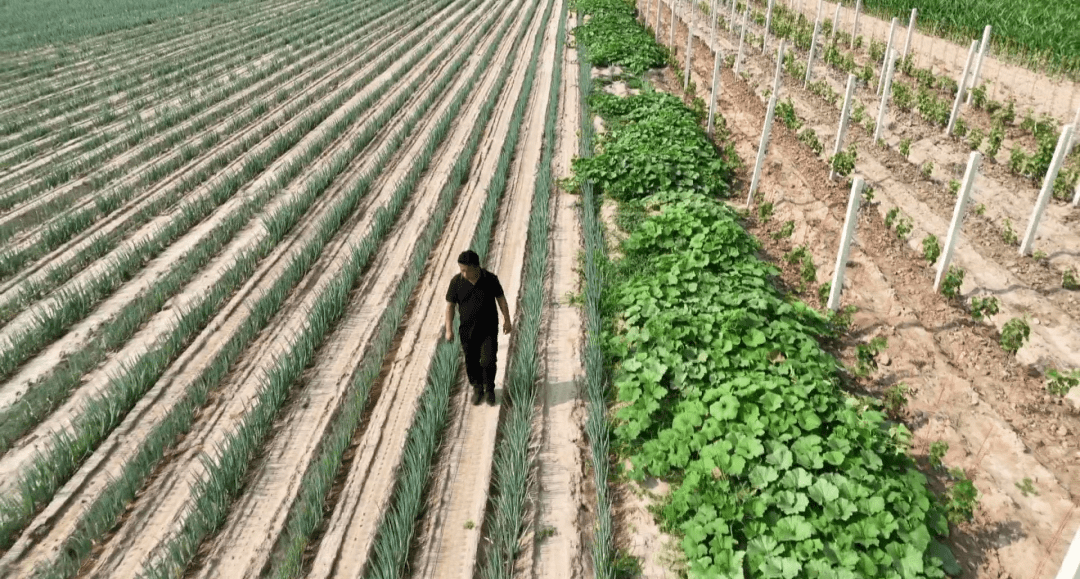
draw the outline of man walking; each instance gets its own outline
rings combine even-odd
[[[474,389],[473,404],[478,406],[484,398],[485,389],[488,405],[495,405],[495,378],[498,341],[498,315],[496,311],[496,303],[503,316],[503,332],[510,335],[512,324],[503,289],[496,275],[480,267],[479,255],[470,249],[461,253],[458,258],[460,273],[452,278],[446,295],[447,305],[445,321],[445,336],[448,341],[453,340],[452,324],[456,306],[460,313],[459,333],[464,353],[467,378]]]

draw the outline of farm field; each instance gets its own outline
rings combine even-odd
[[[0,534],[0,577],[375,577],[472,578],[878,577],[1053,578],[1080,524],[1080,387],[1080,310],[1077,208],[1069,202],[1080,178],[1080,146],[1065,157],[1030,257],[1015,248],[1051,161],[1060,128],[1080,104],[1073,83],[989,57],[978,102],[961,108],[961,136],[945,137],[940,121],[965,62],[964,48],[920,33],[896,75],[883,139],[872,137],[887,22],[862,14],[859,46],[831,30],[803,89],[812,26],[803,3],[777,2],[765,33],[767,2],[752,1],[743,31],[723,3],[634,0],[194,0],[168,5],[152,0],[119,0],[92,18],[47,19],[58,3],[3,5],[18,16],[0,50]],[[446,287],[467,247],[501,280],[515,326],[498,344],[497,404],[473,405],[458,342],[443,338]],[[945,241],[960,179],[973,149],[985,154],[953,260],[956,297],[934,292],[927,239]],[[853,177],[867,182],[838,314],[824,305]],[[848,72],[860,74],[845,150],[858,152],[836,180],[831,152]],[[780,104],[760,179],[751,176],[770,96]],[[1020,319],[1027,331],[1013,353],[999,344]],[[720,98],[709,95],[714,65],[721,71]],[[787,40],[787,60],[776,66],[778,34]],[[1041,82],[1059,98],[1040,99]]]

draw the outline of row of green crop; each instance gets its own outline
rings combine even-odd
[[[279,207],[279,213],[267,221],[268,234],[252,252],[243,254],[214,286],[205,299],[188,311],[179,313],[177,327],[171,334],[123,372],[111,377],[111,384],[101,396],[91,401],[73,426],[73,434],[63,433],[55,437],[48,450],[36,460],[29,473],[21,474],[20,496],[6,500],[0,507],[0,541],[9,545],[18,529],[25,525],[37,507],[50,498],[63,482],[153,384],[193,335],[208,322],[223,298],[231,294],[251,273],[255,263],[265,257],[307,211],[313,201],[348,165],[347,159],[354,158],[412,95],[412,90],[405,90],[393,105],[381,112],[369,128],[348,150],[341,152],[326,173],[310,183],[298,198]],[[222,376],[215,372],[224,371],[246,343],[280,305],[287,291],[307,269],[324,244],[365,193],[386,160],[391,157],[435,99],[430,94],[427,102],[411,115],[404,127],[390,139],[375,168],[363,177],[329,207],[327,217],[320,217],[319,236],[297,251],[291,266],[255,306],[253,316],[219,358],[225,367],[215,367],[193,396],[200,399]],[[295,160],[277,182],[268,186],[264,194],[278,191],[329,142],[342,132],[366,107],[361,103],[336,129],[336,133],[328,133],[304,156]],[[137,303],[144,308],[130,315],[149,315],[160,297]],[[68,370],[55,375],[57,380],[79,379],[80,372]],[[90,350],[81,361],[91,368],[99,360]],[[148,456],[160,457],[161,448],[148,450]],[[433,73],[440,65],[437,58],[427,69]],[[235,230],[239,216],[224,226]],[[149,465],[131,465],[138,472]],[[140,481],[142,475],[134,476],[128,483]],[[70,389],[75,383],[63,383],[62,388]],[[122,329],[128,329],[137,324],[130,323]],[[438,85],[441,91],[448,80]],[[160,440],[172,441],[167,435]],[[199,254],[197,261],[207,258]]]
[[[64,212],[47,224],[36,243],[25,243],[0,255],[0,271],[9,277],[28,261],[41,257],[48,249],[61,244],[133,198],[142,204],[126,215],[124,220],[111,222],[109,235],[96,234],[81,240],[73,251],[45,265],[48,276],[37,275],[25,280],[4,296],[0,308],[0,319],[4,319],[23,308],[31,300],[58,285],[91,261],[116,247],[125,233],[145,223],[185,198],[186,194],[206,185],[221,170],[237,162],[248,151],[282,146],[279,137],[266,141],[284,126],[298,122],[295,117],[314,104],[318,105],[317,116],[298,117],[321,120],[331,112],[335,102],[338,106],[393,62],[385,57],[376,63],[358,60],[345,70],[335,70],[333,82],[325,82],[275,109],[271,117],[230,138],[228,145],[188,168],[183,178],[170,180],[167,188],[151,191],[148,197],[140,191],[187,164],[189,155],[183,150],[152,165],[147,172],[132,177],[136,182],[118,185],[108,192],[93,198],[81,208]],[[201,141],[199,147],[210,148],[221,138],[241,129],[250,121],[263,115],[265,111],[259,106],[233,120]],[[378,50],[388,50],[408,32],[402,30],[374,46]],[[360,70],[373,67],[374,71],[343,88],[338,84]],[[420,25],[422,16],[431,12],[425,11],[420,14],[411,14],[403,27],[410,31]],[[332,96],[333,104],[318,102]],[[394,54],[401,52],[405,47],[399,45]]]
[[[130,130],[139,130],[137,134],[146,133],[156,126],[167,128],[225,97],[249,86],[318,49],[327,54],[324,47],[350,32],[359,33],[370,20],[372,11],[378,16],[377,6],[332,12],[310,22],[283,24],[280,29],[260,38],[246,38],[240,47],[232,51],[231,62],[216,64],[205,61],[205,55],[195,55],[191,63],[195,70],[182,72],[181,82],[172,82],[171,76],[127,94],[129,106],[116,108],[102,104],[103,97],[96,95],[87,97],[85,108],[74,110],[76,103],[64,102],[57,105],[63,113],[47,121],[25,121],[32,129],[5,140],[0,149],[9,151],[1,157],[0,168],[15,168],[0,183],[11,184],[36,176],[49,188],[63,183],[76,174],[85,174],[97,161],[79,158]],[[234,70],[249,66],[249,61],[264,54],[275,54],[274,60],[238,77],[233,74],[225,75],[217,68],[230,67]],[[59,151],[63,147],[64,168],[51,163],[47,166],[19,168],[20,163],[30,160],[38,162],[41,156]],[[178,97],[183,104],[159,111],[144,128],[140,115],[144,110]],[[7,194],[0,202],[0,207],[9,207],[26,196]],[[308,33],[300,42],[290,42],[289,37],[298,31]],[[128,121],[116,121],[121,115],[131,115]],[[132,138],[124,138],[127,148],[138,142],[129,143]],[[278,50],[291,43],[293,50]],[[199,96],[192,98],[193,89],[199,89]]]
[[[480,568],[480,576],[486,579],[508,579],[512,577],[523,531],[529,481],[533,468],[529,450],[537,398],[537,380],[540,373],[538,341],[541,317],[546,295],[544,282],[549,246],[549,209],[553,183],[552,164],[555,143],[559,136],[556,124],[561,94],[568,3],[563,2],[555,40],[554,63],[549,88],[541,157],[534,182],[526,250],[526,269],[522,283],[523,293],[519,299],[520,315],[515,327],[514,349],[506,373],[505,390],[508,409],[500,427],[499,440],[493,459],[493,494],[485,527],[485,556]],[[536,63],[540,56],[544,34],[537,34],[532,57],[533,65],[526,73],[526,86],[531,89]],[[511,134],[517,134],[528,100],[524,94],[516,109]],[[517,139],[508,139],[502,151],[508,167]],[[506,171],[500,171],[496,184],[505,188]],[[541,30],[545,30],[551,7],[550,3]]]
[[[0,375],[9,375],[23,362],[84,317],[94,306],[142,268],[146,260],[156,255],[236,193],[241,187],[317,125],[321,119],[318,115],[280,137],[280,146],[266,150],[246,163],[242,171],[228,174],[204,197],[185,206],[182,212],[142,245],[120,250],[109,266],[102,266],[98,275],[70,289],[62,289],[46,303],[38,305],[31,324],[9,338],[9,345],[0,355]],[[65,375],[68,380],[47,383],[54,388],[32,388],[23,399],[27,402],[6,413],[0,432],[0,448],[5,447],[36,423],[35,419],[62,401],[67,390],[76,385],[69,373],[58,374]],[[411,56],[380,88],[374,90],[327,134],[305,150],[304,154],[287,164],[273,191],[280,191],[323,149],[347,129],[350,124],[373,104],[427,52],[421,51]],[[182,258],[172,265],[178,269],[187,269],[188,275],[181,278],[171,276],[163,277],[143,294],[145,303],[134,306],[144,319],[154,312],[145,301],[145,297],[153,296],[151,303],[167,298],[181,287],[194,272]],[[371,141],[380,126],[376,123],[352,140],[344,153],[336,156],[329,169],[315,182],[326,181],[339,173],[358,152]],[[246,222],[230,218],[223,228],[208,231],[189,254],[209,258],[211,247],[219,248]],[[249,197],[237,209],[237,214],[252,215],[270,198],[265,189],[262,194]],[[402,91],[388,110],[398,110],[412,93],[408,90]],[[273,233],[288,229],[271,219],[266,228]],[[385,62],[390,63],[400,56],[395,53],[386,57]],[[414,89],[424,80],[418,77],[411,84]],[[125,325],[132,333],[138,325]],[[313,185],[320,192],[325,184]],[[291,216],[283,222],[291,225]],[[464,13],[452,22],[460,21]],[[128,320],[121,318],[114,323]]]
[[[451,179],[442,189],[432,223],[425,231],[390,306],[380,319],[375,344],[365,355],[342,413],[331,429],[331,434],[321,451],[317,466],[305,475],[304,493],[291,510],[286,534],[279,540],[271,576],[280,579],[301,576],[302,555],[324,514],[324,501],[341,466],[345,450],[352,440],[366,406],[367,396],[379,375],[384,357],[389,351],[410,299],[423,271],[430,249],[440,235],[455,194],[465,182],[469,166],[479,139],[471,136],[451,175]],[[429,416],[447,407],[439,402],[449,395],[438,378],[447,373],[456,377],[456,348],[440,347],[436,354],[435,369],[429,382],[432,386],[423,395],[417,422],[424,434],[416,434],[424,440],[432,430],[438,431],[439,418]],[[427,147],[433,150],[443,140],[461,106],[474,90],[514,20],[508,17],[495,34],[472,76],[456,95],[447,113],[436,127]],[[385,526],[376,539],[376,552],[386,551],[384,544],[407,545],[409,539],[396,536],[412,530],[404,522],[416,518],[399,512],[400,521]],[[423,456],[422,452],[407,450],[401,477],[403,481],[412,477],[406,473],[427,471],[413,464]],[[474,41],[462,53],[469,56],[508,5],[502,4],[493,14],[493,19],[486,23]],[[485,121],[476,124],[472,133],[478,136],[489,120],[494,104],[482,108],[481,118]],[[502,75],[487,99],[489,103],[495,103],[507,76]],[[394,566],[392,558],[373,567]],[[404,487],[413,487],[416,482],[403,482]],[[406,444],[409,449],[423,440]],[[390,548],[389,553],[394,554],[400,550]],[[446,364],[455,364],[453,369],[446,368]],[[429,159],[433,152],[425,153]]]
[[[239,71],[260,55],[278,51],[304,43],[303,37],[316,38],[318,34],[307,30],[308,26],[322,27],[335,22],[333,11],[324,9],[266,19],[260,24],[216,41],[193,44],[190,50],[180,51],[161,58],[145,58],[137,53],[128,56],[136,61],[95,73],[76,76],[68,89],[52,84],[23,91],[4,105],[6,110],[0,117],[0,136],[4,136],[0,150],[6,150],[19,143],[38,138],[60,129],[65,129],[88,117],[105,98],[123,96],[125,105],[115,108],[116,112],[148,110],[156,102],[185,94],[191,89],[204,87],[224,71]],[[338,7],[337,12],[351,12],[366,9],[369,2],[349,8]]]
[[[321,46],[311,45],[286,58],[281,58],[232,84],[212,91],[144,123],[137,116],[111,130],[106,127],[69,154],[68,161],[49,164],[46,172],[35,179],[12,189],[0,199],[0,209],[6,209],[34,197],[34,210],[22,212],[18,221],[0,226],[0,241],[30,225],[37,224],[42,216],[57,214],[76,201],[83,202],[117,177],[126,177],[153,169],[159,176],[197,157],[238,128],[284,103],[293,94],[305,92],[312,82],[330,71],[341,74],[345,63],[371,47],[358,40],[383,25],[382,19],[403,9],[381,3],[371,10],[356,16],[352,24],[322,38],[330,45],[304,60],[297,60]],[[103,164],[140,144],[157,133],[165,133],[145,146],[131,159],[105,170],[99,170]],[[40,194],[64,184],[71,188],[76,177],[91,186],[80,196],[62,194],[66,189],[52,191],[45,202],[40,199]],[[140,166],[166,152],[172,153],[170,163]],[[226,126],[215,126],[253,101],[250,109],[230,119]],[[315,68],[311,66],[342,48],[349,49]],[[97,120],[106,126],[114,117],[110,109]],[[215,129],[197,140],[194,136],[208,127]],[[255,91],[237,99],[236,94],[253,87]],[[272,100],[267,95],[277,87]]]
[[[398,473],[391,505],[382,515],[372,551],[372,562],[366,576],[379,579],[400,578],[404,572],[416,524],[430,480],[431,465],[437,451],[446,423],[453,386],[457,383],[460,364],[460,338],[452,342],[440,342],[426,380],[427,387],[421,397],[417,414],[407,437],[403,461]],[[487,259],[496,215],[507,184],[507,178],[524,115],[524,107],[530,97],[539,54],[535,47],[540,45],[551,14],[552,0],[548,0],[525,75],[515,108],[509,121],[509,129],[473,235],[470,244],[483,261]],[[496,89],[492,91],[481,116],[485,121],[477,124],[469,140],[468,155],[461,155],[454,169],[455,181],[464,179],[482,134],[479,130],[485,126],[497,103],[496,99],[512,70],[521,64],[510,57],[502,67]],[[516,54],[540,4],[534,1],[528,12],[511,49],[511,55]]]
[[[592,102],[610,130],[598,155],[574,162],[577,180],[589,179],[619,201],[630,236],[620,245],[621,258],[610,264],[601,306],[605,315],[604,347],[613,372],[618,403],[615,433],[618,450],[630,463],[629,477],[658,476],[673,483],[658,512],[664,528],[680,535],[690,574],[696,577],[943,577],[941,545],[932,538],[949,532],[941,510],[906,452],[904,426],[886,423],[881,412],[841,390],[837,362],[817,344],[834,331],[825,318],[800,302],[791,301],[772,285],[778,270],[758,260],[759,243],[742,229],[736,214],[717,198],[714,184],[695,180],[722,165],[730,171],[736,161],[728,144],[718,150],[706,139],[698,116],[675,98],[645,89],[645,93],[623,99],[599,94]],[[666,146],[683,152],[675,158],[653,162],[639,152]],[[590,0],[587,5],[597,11],[621,0]]]
[[[604,266],[607,261],[606,245],[599,217],[600,200],[591,179],[584,178],[577,180],[582,197],[581,212],[585,250],[584,291],[584,313],[586,325],[585,362],[585,386],[588,412],[586,425],[596,498],[596,527],[590,548],[595,579],[615,579],[614,528],[612,514],[612,501],[608,485],[610,472],[610,422],[608,416],[609,381],[605,367],[602,339],[602,313],[600,308],[604,281]],[[593,115],[589,102],[592,92],[592,65],[587,44],[578,44],[580,103],[579,154],[584,160],[594,155],[594,130]]]

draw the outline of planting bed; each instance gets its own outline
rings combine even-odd
[[[992,58],[983,70],[990,89],[962,112],[963,128],[1000,145],[944,135],[939,120],[967,54],[950,42],[916,33],[911,59],[899,67],[882,142],[854,121],[845,144],[857,148],[853,172],[873,187],[860,212],[839,314],[822,313],[847,202],[848,176],[829,181],[829,158],[848,72],[864,74],[854,94],[861,116],[875,117],[884,22],[862,15],[863,47],[821,43],[810,90],[801,87],[809,39],[804,2],[775,2],[769,49],[761,53],[765,2],[753,2],[739,75],[730,68],[740,40],[723,0],[714,38],[707,7],[645,0],[564,0],[190,0],[135,24],[122,18],[54,29],[65,44],[41,45],[28,34],[0,56],[0,528],[0,577],[421,577],[428,578],[819,577],[1052,577],[1080,523],[1080,387],[1064,396],[1045,387],[1055,370],[1080,368],[1080,296],[1062,280],[1080,268],[1076,210],[1067,202],[1080,172],[1080,146],[1066,160],[1031,256],[1020,256],[1009,233],[1022,234],[1060,127],[1080,103],[1074,86]],[[443,339],[444,291],[465,248],[473,248],[506,289],[514,331],[499,336],[497,405],[472,406],[457,342]],[[972,147],[987,151],[952,262],[966,273],[952,299],[933,291],[934,270],[920,254],[930,234],[944,242],[959,180]],[[790,42],[776,119],[757,194],[744,210],[775,66],[777,33]],[[705,131],[715,48],[724,54],[714,134]],[[1014,354],[998,345],[1016,318],[1028,320],[1030,335]],[[990,296],[999,311],[975,320],[970,308]],[[688,35],[692,88],[682,87]],[[1017,118],[1001,120],[1011,97]]]

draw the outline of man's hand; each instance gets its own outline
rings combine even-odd
[[[453,333],[452,328],[448,327],[445,330],[444,335],[445,333],[445,338],[448,342],[452,342],[454,338],[454,334]]]
[[[504,334],[508,334],[507,335],[511,334],[512,330],[512,323],[509,321],[505,321],[503,330]]]

